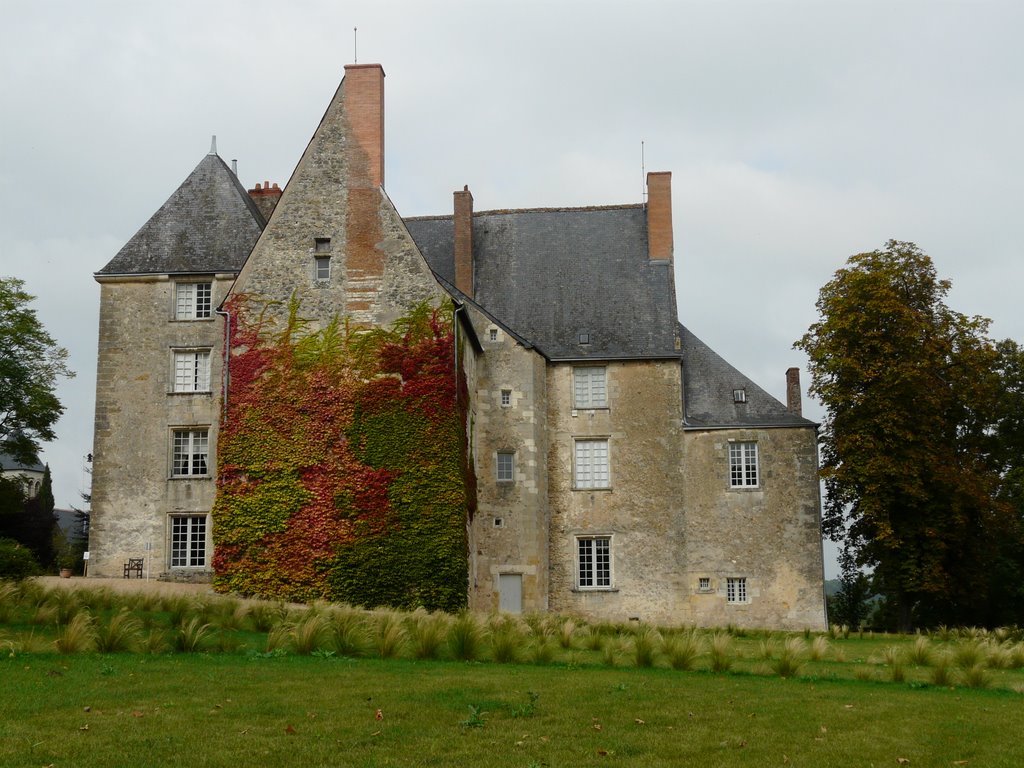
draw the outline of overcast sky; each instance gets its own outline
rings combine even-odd
[[[0,274],[24,278],[41,319],[69,353],[78,377],[59,387],[67,411],[41,457],[52,466],[58,507],[80,504],[84,456],[91,451],[99,288],[92,278],[176,188],[208,151],[213,133],[224,160],[238,159],[242,184],[287,181],[341,78],[344,64],[380,62],[386,71],[386,189],[403,216],[450,213],[453,191],[468,183],[478,209],[615,204],[642,200],[641,141],[647,170],[673,171],[676,273],[680,319],[723,356],[782,400],[785,368],[806,363],[791,345],[814,322],[817,291],[851,254],[879,248],[889,238],[914,241],[932,257],[941,276],[952,279],[951,307],[992,318],[992,335],[1024,341],[1021,304],[1024,182],[1024,2],[1002,2],[742,2],[507,2],[177,1],[165,3],[64,0],[0,1]],[[805,415],[820,420],[821,408],[805,398]]]

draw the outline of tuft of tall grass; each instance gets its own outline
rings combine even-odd
[[[151,629],[142,639],[141,647],[146,653],[153,654],[160,654],[165,653],[168,649],[168,644],[165,632],[159,629]]]
[[[772,668],[780,677],[789,678],[798,675],[803,666],[805,653],[807,649],[807,645],[801,637],[793,636],[785,641],[778,655],[772,664]]]
[[[374,625],[372,639],[374,650],[377,656],[382,659],[390,659],[398,657],[402,652],[406,644],[407,635],[401,616],[398,612],[387,611],[381,613]]]
[[[592,651],[601,651],[605,644],[605,635],[598,627],[590,626],[585,634],[583,643],[585,648]]]
[[[174,647],[176,651],[186,653],[194,653],[202,650],[211,631],[211,624],[202,622],[199,616],[194,616],[180,625],[174,636]]]
[[[644,625],[638,629],[633,639],[633,649],[634,663],[640,668],[653,667],[663,640],[657,629]]]
[[[529,649],[529,660],[533,663],[539,665],[544,665],[549,664],[554,660],[556,648],[554,644],[548,636],[541,635],[534,637]]]
[[[448,631],[448,617],[443,613],[429,614],[425,612],[421,615],[416,616],[411,625],[411,645],[414,658],[423,660],[430,659],[435,659],[439,657]]]
[[[250,606],[248,610],[248,619],[253,629],[258,632],[265,633],[269,632],[278,620],[278,614],[274,607],[270,604],[265,602],[257,602]]]
[[[815,662],[823,660],[829,652],[831,647],[828,638],[820,635],[814,637],[809,646],[808,655],[810,660]]]
[[[662,652],[673,669],[684,671],[692,670],[695,666],[697,659],[703,651],[703,644],[699,634],[693,630],[687,632],[670,634],[663,639]]]
[[[758,654],[760,658],[769,661],[773,659],[779,648],[779,642],[774,636],[770,635],[760,641],[758,647]]]
[[[274,626],[267,635],[265,646],[265,652],[270,653],[277,651],[283,653],[285,652],[290,643],[290,635],[292,627],[286,624],[282,623]]]
[[[732,636],[725,632],[715,632],[711,639],[709,651],[711,670],[715,672],[727,672],[731,667],[733,662],[732,653]]]
[[[91,614],[85,611],[79,611],[67,623],[58,627],[54,644],[58,652],[64,654],[70,654],[88,652],[94,650],[96,645],[96,635]]]
[[[927,667],[933,665],[935,658],[935,651],[931,644],[927,636],[918,635],[915,640],[909,651],[908,656],[909,662],[915,665]]]
[[[4,650],[9,654],[38,654],[54,650],[55,645],[47,637],[35,634],[35,629],[27,632],[21,632],[3,641],[0,645],[0,649]]]
[[[517,663],[520,659],[524,638],[520,625],[514,620],[507,618],[503,620],[492,622],[490,638],[491,644],[491,655],[493,660],[499,663]]]
[[[329,639],[329,623],[321,613],[311,610],[288,628],[289,645],[294,652],[299,655],[309,655],[315,651],[323,649]]]
[[[953,652],[953,658],[955,665],[963,669],[967,669],[985,663],[987,656],[987,649],[985,645],[974,638],[970,637],[969,638],[958,642],[955,646]]]
[[[577,628],[576,622],[572,618],[567,618],[561,622],[557,629],[557,639],[562,648],[569,649],[576,648],[575,643]]]
[[[451,654],[456,659],[466,661],[472,661],[479,658],[483,642],[483,633],[479,623],[475,616],[471,613],[464,611],[458,615],[449,627],[448,636],[448,643]]]
[[[340,656],[356,657],[364,655],[367,649],[368,639],[364,623],[364,614],[351,606],[344,605],[335,608],[330,614],[330,627],[335,650]],[[268,650],[274,649],[268,646]]]
[[[931,684],[941,687],[950,687],[954,685],[954,679],[952,667],[952,660],[949,652],[940,652],[935,654],[929,676]]]
[[[984,663],[978,663],[962,671],[962,678],[965,685],[971,688],[981,689],[990,687],[993,681],[991,674],[988,672]]]
[[[96,641],[96,650],[101,653],[135,652],[140,648],[142,627],[141,623],[127,607],[122,607],[118,612],[111,616],[107,622],[98,624],[95,631]]]

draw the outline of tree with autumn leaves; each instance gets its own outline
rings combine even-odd
[[[875,588],[895,610],[897,627],[905,631],[914,625],[1019,623],[1023,606],[1024,549],[1021,545],[1022,492],[1020,452],[1024,374],[1024,358],[1014,341],[995,344],[988,336],[989,320],[957,313],[944,304],[951,283],[938,277],[930,258],[912,243],[889,241],[883,249],[853,256],[820,291],[817,303],[819,319],[795,345],[809,356],[811,391],[827,408],[821,438],[825,501],[822,530],[830,539],[843,542],[842,566],[848,579],[864,568],[873,574]],[[1006,397],[1016,385],[1016,397]]]

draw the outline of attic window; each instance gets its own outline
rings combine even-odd
[[[315,238],[315,246],[314,251],[318,254],[329,254],[331,251],[331,242],[330,238]]]
[[[744,388],[733,389],[733,395],[734,403],[746,403],[746,392]]]
[[[498,332],[497,328],[489,328],[489,340],[492,342],[496,342],[498,339]]]
[[[585,332],[579,334],[579,344],[584,345],[590,345],[590,334]]]

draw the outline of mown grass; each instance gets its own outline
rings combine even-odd
[[[1024,746],[1018,738],[1022,697],[1009,691],[913,688],[903,685],[754,676],[747,674],[680,673],[668,668],[548,666],[304,656],[86,654],[22,656],[0,660],[5,695],[0,700],[0,766],[177,766],[186,763],[196,766],[278,765],[313,766],[568,766],[587,765],[660,766],[877,765],[946,766],[950,765],[1019,766],[1024,760]]]

